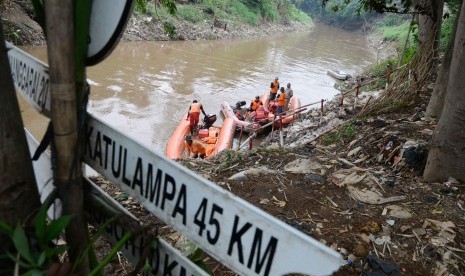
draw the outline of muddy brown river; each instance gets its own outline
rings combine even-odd
[[[121,42],[109,57],[98,65],[88,68],[88,79],[91,86],[91,96],[89,111],[116,128],[155,150],[163,152],[167,142],[182,116],[186,115],[189,104],[195,99],[199,100],[207,113],[216,113],[221,122],[220,105],[223,100],[232,104],[241,100],[246,100],[248,104],[254,96],[267,92],[271,81],[278,75],[281,86],[291,82],[295,97],[300,97],[302,105],[325,99],[331,99],[338,91],[334,88],[335,80],[327,74],[327,69],[338,69],[354,75],[376,61],[376,55],[370,48],[365,36],[317,24],[313,31],[291,34],[281,37],[249,39],[245,40],[153,42]],[[41,137],[46,127],[47,121],[22,102],[23,117],[27,128],[37,137]],[[46,47],[23,47],[24,50],[46,62]]]

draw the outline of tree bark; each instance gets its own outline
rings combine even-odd
[[[419,50],[421,55],[426,55],[433,51],[433,61],[431,64],[431,68],[435,74],[438,65],[439,51],[439,45],[440,33],[442,22],[442,16],[444,4],[444,0],[422,0],[419,5],[421,14],[420,14],[418,19],[419,21],[418,36],[419,44]]]
[[[86,276],[89,269],[88,259],[85,249],[88,244],[87,226],[83,218],[83,199],[80,162],[77,158],[78,147],[76,97],[75,72],[74,45],[73,6],[73,0],[46,0],[45,5],[46,23],[51,89],[51,113],[56,151],[57,167],[54,172],[54,177],[63,205],[63,213],[73,215],[73,219],[66,229],[66,240],[70,248],[69,253],[72,262],[76,262],[80,257],[79,272]]]
[[[18,223],[23,224],[27,218],[33,218],[33,214],[40,206],[40,199],[36,183],[30,155],[20,111],[12,78],[5,45],[2,24],[0,20],[0,111],[1,109],[0,118],[0,221],[4,222],[13,227]],[[0,243],[1,245],[0,254],[9,249],[7,237],[0,231]],[[0,268],[7,268],[6,260],[0,259]]]
[[[439,119],[441,115],[443,108],[449,79],[449,75],[452,58],[454,47],[455,37],[457,29],[457,25],[459,17],[457,17],[454,24],[452,35],[448,44],[448,46],[445,52],[443,59],[433,91],[427,108],[425,114],[426,117],[435,118]]]
[[[461,181],[465,181],[465,164],[464,160],[465,154],[465,78],[462,76],[465,71],[465,1],[461,6],[460,14],[456,32],[456,36],[449,75],[449,79],[447,87],[447,93],[445,98],[444,109],[433,136],[424,174],[424,178],[426,182],[441,181],[445,181],[449,177],[453,177]]]

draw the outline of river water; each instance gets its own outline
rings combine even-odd
[[[116,128],[155,150],[164,151],[167,142],[182,116],[186,115],[190,103],[195,99],[199,100],[207,113],[216,113],[220,123],[220,103],[226,101],[232,104],[241,100],[246,100],[248,104],[253,97],[267,92],[271,81],[277,76],[281,84],[291,83],[295,96],[300,97],[302,105],[325,99],[331,99],[338,91],[334,88],[335,80],[327,74],[327,69],[338,69],[353,75],[359,72],[376,61],[376,55],[369,47],[367,39],[362,35],[344,31],[323,25],[318,25],[311,31],[307,32],[293,33],[282,37],[262,38],[242,40],[148,42],[121,42],[108,58],[95,66],[88,68],[88,79],[91,86],[91,96],[89,111]],[[26,127],[37,137],[41,136],[45,130],[47,122],[23,103],[21,106]],[[46,62],[46,47],[24,47],[23,49]]]

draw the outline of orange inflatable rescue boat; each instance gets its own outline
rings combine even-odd
[[[235,124],[233,119],[229,118],[225,119],[222,126],[211,126],[216,120],[216,114],[208,114],[203,118],[204,125],[199,125],[198,133],[194,133],[192,140],[196,143],[200,144],[205,149],[206,159],[222,151],[223,150],[231,148],[235,129]],[[187,152],[185,154],[185,139],[186,135],[190,135],[189,122],[184,115],[169,140],[166,147],[165,154],[169,159],[179,159],[188,157]]]

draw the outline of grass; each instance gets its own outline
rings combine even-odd
[[[408,35],[408,41],[405,53],[403,59],[403,63],[410,61],[410,60],[416,52],[417,46],[417,36],[418,38],[417,29],[417,25],[413,25],[409,35],[410,21],[409,17],[398,15],[390,15],[385,17],[385,19],[376,25],[376,32],[382,33],[382,38],[384,41],[397,42],[397,49],[400,53],[402,50]]]
[[[228,168],[234,164],[240,162],[244,159],[244,157],[241,152],[237,152],[233,150],[226,150],[224,153],[224,154],[221,159],[222,161],[220,165],[216,168],[215,172],[220,172],[225,169]]]
[[[309,26],[313,26],[314,24],[311,18],[304,12],[298,9],[294,6],[291,9],[291,14],[289,18],[292,20],[294,20]]]
[[[205,16],[204,14],[201,10],[200,11],[198,6],[190,5],[179,5],[178,3],[177,7],[177,11],[176,15],[181,19],[194,23],[198,23],[204,20]]]
[[[403,24],[395,26],[385,26],[381,28],[381,29],[383,33],[383,39],[389,41],[405,41],[410,26],[410,22],[404,22]]]
[[[322,138],[322,142],[324,146],[326,146],[337,143],[341,141],[345,141],[352,140],[355,135],[356,131],[356,126],[352,123],[350,123],[346,125],[338,128],[336,131],[326,135]]]
[[[260,24],[261,18],[259,14],[255,12],[254,12],[243,4],[242,2],[238,1],[231,1],[230,9],[231,9],[232,14],[237,16],[239,18],[244,22],[252,26],[257,26]]]
[[[233,27],[243,24],[256,27],[260,25],[264,20],[272,22],[276,22],[281,19],[289,21],[296,21],[309,26],[313,26],[313,21],[307,14],[297,9],[291,2],[281,5],[279,12],[276,6],[275,0],[265,0],[255,7],[248,6],[246,2],[239,0],[201,0],[199,4],[195,5],[187,4],[176,4],[177,11],[175,16],[179,19],[190,22],[194,24],[198,24],[205,21],[211,24],[215,19],[227,21],[229,26]],[[151,2],[138,1],[139,5],[135,9],[137,15],[147,15],[156,17],[156,19],[172,23],[174,18],[168,12],[166,8],[155,4]],[[280,13],[284,15],[282,19]]]

